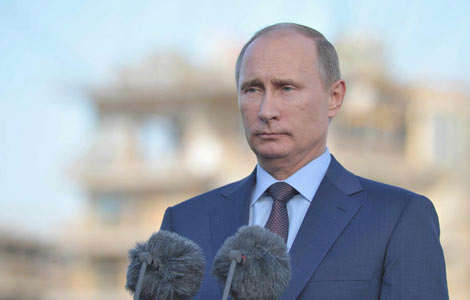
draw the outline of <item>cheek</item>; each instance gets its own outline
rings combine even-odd
[[[239,101],[239,106],[243,121],[245,125],[245,127],[248,127],[252,125],[257,120],[258,116],[258,111],[256,106],[255,104],[242,101],[240,103]]]
[[[298,132],[298,135],[308,139],[308,137],[324,131],[328,124],[328,110],[326,105],[321,105],[310,102],[296,108],[295,112],[291,113],[290,119],[295,128],[291,128]]]

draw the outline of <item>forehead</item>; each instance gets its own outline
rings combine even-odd
[[[316,60],[316,46],[314,40],[299,33],[291,29],[284,29],[266,33],[256,39],[248,46],[241,62],[240,77],[251,77],[258,74],[252,74],[261,72],[270,73],[285,73],[290,74],[294,73],[315,72]]]

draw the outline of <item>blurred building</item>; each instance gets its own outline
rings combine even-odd
[[[165,208],[217,186],[245,177],[257,163],[246,143],[238,110],[233,75],[233,68],[238,49],[229,47],[216,52],[210,62],[195,64],[179,53],[162,53],[144,60],[141,64],[123,69],[113,82],[89,89],[90,106],[96,111],[96,132],[89,149],[72,168],[73,175],[86,193],[87,213],[61,240],[60,249],[55,251],[57,257],[63,257],[64,266],[52,272],[54,287],[41,292],[43,296],[35,299],[131,299],[124,289],[127,265],[127,252],[136,242],[145,240],[158,230]],[[443,244],[447,262],[449,287],[452,299],[465,299],[470,293],[468,282],[470,269],[468,257],[470,223],[467,216],[469,195],[469,96],[456,89],[451,92],[439,90],[425,84],[405,85],[391,78],[384,49],[379,41],[357,36],[349,36],[336,42],[348,90],[343,109],[331,125],[328,143],[331,152],[348,168],[359,175],[406,188],[427,195],[433,202],[440,216]]]
[[[379,41],[366,37],[353,35],[340,40],[336,43],[348,89],[342,112],[332,123],[329,139],[329,146],[332,151],[347,168],[362,176],[406,188],[429,197],[432,201],[439,215],[441,228],[441,239],[446,259],[449,290],[451,299],[467,299],[470,294],[470,263],[468,256],[470,245],[470,219],[468,218],[470,189],[468,180],[470,173],[470,95],[466,94],[463,86],[456,86],[446,89],[439,88],[423,83],[401,83],[391,78],[387,65],[386,52]]]
[[[46,242],[24,233],[20,234],[12,230],[1,230],[0,235],[0,299],[5,300],[30,300],[41,299],[53,285],[52,281],[56,279],[55,274],[55,270],[61,267],[56,259],[54,255],[54,248]]]
[[[73,259],[68,269],[72,270],[67,284],[48,293],[48,299],[130,299],[129,294],[124,290],[128,262],[127,252],[136,242],[146,240],[159,228],[163,213],[166,208],[221,184],[238,179],[246,175],[255,163],[244,140],[238,109],[232,74],[218,65],[206,66],[195,66],[177,53],[162,53],[132,68],[123,69],[114,82],[90,90],[90,103],[97,115],[96,134],[89,150],[73,167],[74,176],[86,192],[88,213],[83,220],[63,242],[65,253],[73,253]]]

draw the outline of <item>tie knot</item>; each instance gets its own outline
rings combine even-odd
[[[269,187],[268,190],[269,195],[273,198],[274,201],[281,201],[285,203],[298,193],[299,192],[287,183],[283,182],[276,182]]]

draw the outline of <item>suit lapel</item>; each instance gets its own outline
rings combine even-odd
[[[327,172],[320,185],[303,221],[293,245],[290,251],[292,271],[291,283],[281,299],[286,300],[296,299],[336,240],[360,208],[361,202],[349,196],[360,191],[362,188],[357,178],[352,174],[346,171],[333,157]]]
[[[209,214],[212,242],[212,247],[214,255],[219,250],[225,240],[229,237],[235,234],[239,227],[243,225],[248,225],[249,219],[249,208],[252,189],[254,185],[256,177],[256,171],[253,171],[248,177],[222,191],[221,196],[224,198],[220,204],[212,210],[211,210]]]
[[[333,157],[326,174],[321,183],[304,219],[290,252],[292,269],[292,275],[290,284],[280,300],[289,300],[296,299],[336,240],[343,231],[360,208],[361,202],[349,196],[363,190],[356,176],[344,169]],[[240,226],[249,224],[249,208],[252,189],[255,183],[256,174],[254,170],[248,177],[222,191],[221,196],[223,198],[220,204],[210,211],[209,216],[212,241],[212,247],[214,255],[228,237],[234,235]]]

